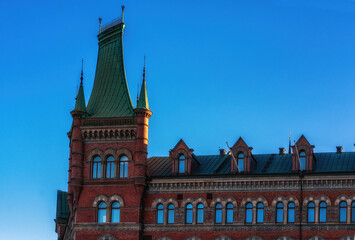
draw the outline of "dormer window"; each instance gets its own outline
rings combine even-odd
[[[186,169],[186,160],[184,155],[180,155],[179,157],[178,164],[179,168],[179,172],[180,174],[184,174]]]
[[[243,153],[239,153],[237,157],[237,162],[240,173],[241,172],[245,171],[244,170],[244,155]]]
[[[300,163],[301,167],[300,165],[300,170],[306,170],[306,153],[303,151],[301,151],[299,155]]]

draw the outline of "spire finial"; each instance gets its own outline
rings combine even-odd
[[[101,33],[101,26],[102,18],[100,16],[98,20],[99,20],[99,33]]]
[[[290,155],[291,151],[291,130],[289,133],[289,148],[288,152]]]
[[[139,84],[138,82],[137,93],[137,105],[135,106],[138,106],[139,98]]]
[[[81,77],[80,78],[81,82],[79,83],[83,84],[83,59],[82,57],[82,62],[81,73]]]
[[[145,81],[145,70],[146,60],[146,56],[144,56],[144,61],[143,74],[143,81]]]
[[[121,5],[122,13],[122,24],[124,21],[124,12],[125,6],[123,5]]]

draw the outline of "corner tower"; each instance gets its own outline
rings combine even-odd
[[[85,240],[98,239],[139,239],[141,234],[142,198],[146,183],[146,173],[149,119],[153,112],[149,111],[144,71],[142,88],[139,101],[135,109],[130,96],[124,67],[123,46],[123,31],[125,26],[123,20],[123,6],[122,8],[122,18],[117,19],[99,29],[98,41],[99,49],[94,84],[87,107],[85,102],[82,79],[80,86],[75,107],[71,113],[73,117],[73,126],[68,135],[70,140],[69,176],[68,187],[68,202],[70,214],[65,232],[61,237],[65,239]]]

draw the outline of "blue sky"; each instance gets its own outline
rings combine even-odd
[[[1,208],[0,239],[55,239],[54,222],[57,189],[67,190],[68,142],[67,135],[71,121],[70,112],[73,108],[80,75],[81,58],[84,58],[84,88],[87,102],[93,83],[97,54],[98,16],[103,17],[103,24],[121,15],[121,4],[126,4],[125,17],[124,51],[127,77],[131,96],[135,99],[142,74],[143,56],[147,55],[147,82],[149,101],[153,115],[150,122],[149,156],[167,155],[181,137],[198,154],[217,154],[219,147],[225,148],[226,141],[233,145],[240,135],[254,148],[253,153],[274,153],[281,147],[287,147],[289,130],[295,140],[303,133],[315,147],[315,152],[334,151],[336,146],[342,145],[345,151],[354,151],[355,115],[354,109],[355,69],[355,0],[309,0],[193,1],[182,0],[176,1],[41,1],[28,1],[0,1],[0,70],[1,134],[0,141],[2,152],[0,175]]]

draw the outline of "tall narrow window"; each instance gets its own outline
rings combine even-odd
[[[300,159],[301,167],[300,165],[300,170],[306,170],[306,153],[303,151],[301,151],[299,155]]]
[[[119,223],[120,221],[120,204],[117,202],[113,202],[111,206],[111,222],[115,223]]]
[[[232,203],[228,203],[226,207],[226,223],[233,223],[233,205]]]
[[[341,201],[343,202],[340,202],[339,207],[339,221],[342,222],[346,222],[347,220],[347,203],[345,201]]]
[[[276,222],[279,223],[283,223],[284,219],[284,207],[283,203],[279,202],[278,204],[277,202],[276,209]]]
[[[323,223],[326,222],[326,216],[327,206],[325,202],[320,202],[319,207],[319,222]]]
[[[114,178],[115,176],[115,159],[111,156],[107,158],[106,169],[106,178]]]
[[[246,205],[245,222],[248,223],[252,223],[253,217],[253,208],[252,203],[247,203]]]
[[[197,221],[195,222],[199,223],[203,223],[204,221],[204,205],[201,203],[197,205]]]
[[[222,223],[222,205],[221,203],[217,203],[215,207],[215,223]]]
[[[185,210],[185,220],[186,224],[192,224],[193,220],[193,208],[192,204],[187,204]]]
[[[309,202],[308,205],[308,222],[310,223],[314,223],[315,221],[315,206],[314,202]]]
[[[98,209],[98,221],[99,223],[103,223],[106,222],[106,208],[107,206],[105,202],[101,202],[100,204],[99,202]]]
[[[256,213],[257,217],[256,215],[257,219],[256,218],[257,222],[258,223],[263,223],[264,219],[264,204],[262,203],[258,203],[257,206],[257,213],[256,211],[257,215]]]
[[[351,222],[355,222],[355,201],[353,201],[351,205]]]
[[[94,158],[93,165],[93,172],[92,174],[93,178],[101,178],[101,158],[97,156],[97,157]]]
[[[164,208],[162,204],[160,204],[157,206],[156,215],[156,223],[159,224],[163,224],[164,222]]]
[[[179,158],[179,162],[178,160],[179,166],[179,173],[185,173],[185,164],[186,160],[185,162],[185,157],[184,155],[180,155]]]
[[[127,178],[128,176],[128,157],[124,155],[120,159],[120,178]]]
[[[295,221],[295,204],[293,202],[289,202],[291,203],[288,203],[288,222],[290,223],[294,223]]]
[[[239,171],[242,172],[244,171],[244,154],[240,153],[241,154],[238,154],[237,160]]]
[[[168,224],[173,224],[174,222],[174,210],[175,208],[173,204],[170,204],[168,207]]]

